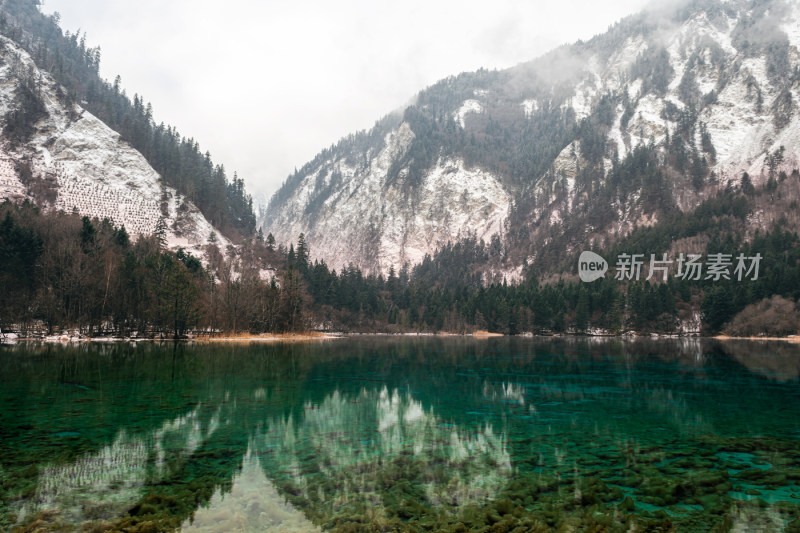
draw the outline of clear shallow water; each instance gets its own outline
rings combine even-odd
[[[311,344],[249,345],[105,345],[0,347],[0,530],[117,531],[539,531],[562,530],[629,531],[796,531],[800,523],[800,346],[751,342],[488,339],[367,339]]]

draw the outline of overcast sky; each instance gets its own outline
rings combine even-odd
[[[118,73],[129,96],[137,93],[153,104],[155,119],[176,126],[183,135],[194,137],[232,175],[237,170],[252,192],[271,195],[295,167],[299,168],[318,152],[349,133],[371,127],[378,118],[410,101],[419,90],[449,75],[481,68],[504,68],[531,59],[563,43],[593,37],[624,16],[644,8],[648,0],[555,0],[496,0],[492,2],[467,0],[411,0],[388,2],[377,0],[283,0],[44,0],[45,13],[59,12],[64,30],[87,32],[87,45],[102,47],[101,75],[111,81]]]

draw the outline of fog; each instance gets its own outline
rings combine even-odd
[[[444,77],[480,68],[504,68],[532,59],[561,44],[593,37],[621,18],[644,8],[647,0],[625,0],[601,3],[585,0],[555,2],[499,0],[490,7],[484,2],[444,0],[432,4],[421,0],[393,3],[347,0],[334,3],[317,0],[294,2],[231,0],[227,2],[142,0],[134,4],[121,0],[46,0],[42,8],[47,13],[59,12],[64,30],[87,32],[87,45],[102,48],[101,75],[110,80],[119,74],[128,95],[139,94],[153,104],[156,121],[175,125],[183,135],[193,137],[232,175],[237,170],[260,203],[264,195],[271,195],[291,172],[346,134],[371,127],[377,119],[410,101],[418,91]]]

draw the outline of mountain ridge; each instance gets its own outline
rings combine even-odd
[[[65,102],[59,84],[47,73],[39,69],[27,53],[8,38],[0,36],[0,58],[4,63],[0,69],[0,114],[7,116],[16,112],[20,105],[16,94],[26,82],[18,78],[20,72],[31,79],[42,105],[34,124],[28,124],[26,138],[7,142],[1,153],[5,164],[0,165],[0,196],[18,201],[27,198],[44,207],[70,212],[75,211],[91,218],[108,219],[118,226],[124,226],[129,234],[149,236],[161,231],[168,246],[175,249],[181,247],[202,257],[210,234],[215,233],[224,249],[231,242],[208,222],[194,204],[174,189],[163,184],[160,176],[147,162],[142,155],[122,139],[120,135],[79,105]]]
[[[477,71],[447,78],[420,92],[414,104],[379,121],[371,131],[353,136],[326,150],[290,177],[271,201],[260,226],[286,244],[302,232],[314,253],[337,269],[352,262],[369,271],[386,273],[390,267],[416,263],[448,243],[472,234],[489,241],[496,234],[506,251],[500,270],[513,280],[554,240],[563,240],[565,221],[585,224],[584,230],[567,236],[566,248],[610,243],[641,225],[651,225],[672,208],[688,212],[729,185],[738,186],[745,171],[756,186],[797,167],[800,160],[800,125],[797,112],[800,49],[799,3],[775,1],[713,0],[689,3],[665,13],[648,11],[628,17],[588,41],[563,46],[537,59],[502,71]],[[614,176],[640,146],[649,149],[655,170],[652,184],[642,183],[642,171],[626,181]],[[502,194],[479,194],[459,210],[459,196],[488,182]],[[447,172],[451,179],[444,183],[438,178]]]
[[[253,235],[255,223],[251,196],[244,190],[244,181],[235,174],[231,180],[222,165],[214,164],[208,152],[202,153],[196,140],[182,136],[174,127],[155,122],[152,106],[137,94],[129,99],[118,75],[112,84],[101,78],[99,72],[101,52],[99,47],[87,47],[85,34],[65,32],[59,27],[59,14],[43,15],[38,0],[3,0],[0,4],[0,33],[25,52],[38,70],[48,73],[59,86],[57,90],[60,101],[67,107],[77,104],[111,128],[128,144],[142,155],[164,183],[189,199],[223,234],[236,241]],[[6,122],[21,127],[20,131],[28,129],[36,122],[37,103],[34,92],[29,91],[26,100],[28,106],[17,106],[14,119]],[[35,112],[26,118],[25,111]]]

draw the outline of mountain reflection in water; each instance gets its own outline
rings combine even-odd
[[[611,531],[628,523],[626,512],[642,525],[664,522],[713,525],[720,519],[755,527],[782,527],[800,517],[800,466],[799,347],[787,344],[688,340],[664,341],[489,339],[360,339],[321,344],[211,346],[138,344],[59,346],[20,345],[0,348],[0,393],[4,407],[0,416],[0,528],[68,530],[297,531],[435,528],[447,530],[497,523],[547,528],[607,518]]]

